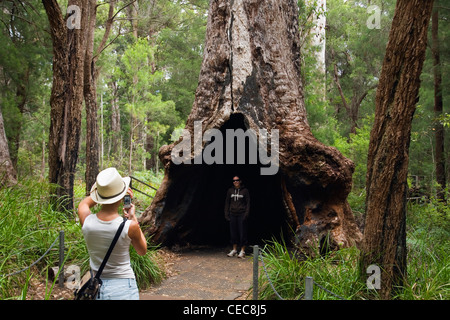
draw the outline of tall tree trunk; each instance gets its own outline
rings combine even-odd
[[[83,98],[83,83],[85,48],[85,34],[87,18],[86,14],[87,0],[70,0],[68,5],[75,5],[80,11],[75,11],[74,15],[80,15],[80,28],[74,24],[66,23],[57,0],[42,0],[49,22],[53,45],[53,80],[50,100],[51,110],[51,118],[49,138],[49,181],[54,185],[50,193],[55,196],[54,201],[60,209],[73,210],[73,192],[74,178],[78,157],[81,126],[81,114]]]
[[[298,9],[296,0],[239,1],[211,0],[210,4],[203,61],[194,103],[186,125],[186,131],[193,137],[196,121],[202,121],[201,135],[210,129],[216,129],[223,133],[228,129],[252,130],[261,137],[260,129],[279,133],[279,153],[272,147],[272,155],[279,156],[279,163],[274,166],[276,170],[266,175],[260,173],[264,166],[262,162],[238,165],[225,147],[222,154],[225,163],[199,164],[196,152],[185,155],[193,164],[186,163],[177,165],[173,162],[171,153],[182,141],[160,148],[160,157],[165,169],[165,177],[151,205],[141,217],[142,226],[153,240],[168,245],[193,243],[228,244],[227,223],[224,218],[223,208],[226,192],[234,175],[239,174],[250,191],[251,207],[249,218],[249,240],[254,242],[284,235],[308,251],[329,239],[330,248],[350,246],[361,240],[362,236],[356,225],[346,198],[351,189],[354,164],[335,149],[322,144],[313,137],[307,119],[303,96],[300,67],[300,40],[298,26]]]
[[[4,186],[8,187],[13,185],[17,183],[16,172],[11,160],[9,151],[8,142],[6,136],[4,127],[4,123],[0,104],[0,188]]]
[[[138,127],[139,120],[136,120],[133,114],[133,109],[131,109],[130,114],[130,130],[129,147],[128,170],[128,174],[131,175],[132,173],[133,148],[134,142],[134,133],[135,135],[134,129]],[[132,33],[135,41],[139,40],[138,39],[138,1],[134,1],[128,8],[128,14],[132,29]],[[133,75],[133,86],[137,85],[138,80],[137,75]],[[133,107],[135,104],[135,98],[134,93],[131,98]]]
[[[10,134],[7,138],[9,142],[9,155],[13,166],[17,173],[18,154],[20,143],[20,139],[23,122],[23,115],[25,111],[25,107],[28,101],[28,92],[30,72],[30,68],[28,65],[17,77],[18,81],[16,83],[16,97],[18,117],[14,117],[8,121],[8,127],[12,129]],[[6,28],[10,31],[9,33],[11,41],[16,49],[16,50],[20,50],[23,40],[19,35],[23,32],[18,29],[15,22],[16,20],[16,16],[19,17],[21,4],[17,2],[12,2],[11,7],[11,18],[8,25],[5,23]]]
[[[133,1],[133,3],[129,6],[128,7],[128,14],[130,22],[132,29],[132,33],[134,38],[137,39],[138,37],[138,8],[139,4],[138,1]]]
[[[28,101],[28,83],[30,74],[30,70],[28,67],[21,76],[21,81],[17,85],[16,95],[17,103],[17,107],[20,117],[12,121],[16,124],[12,127],[14,127],[13,135],[10,140],[10,152],[11,160],[17,172],[18,152],[20,145],[20,137],[22,129],[23,119],[23,115],[25,112],[25,107]]]
[[[97,72],[93,58],[94,50],[94,34],[96,23],[96,0],[88,0],[88,12],[89,16],[86,33],[87,34],[86,47],[84,66],[84,95],[86,114],[86,169],[85,173],[86,191],[86,195],[88,195],[92,186],[96,180],[96,177],[99,171],[99,139],[98,116],[97,91],[96,88]]]
[[[352,98],[350,106],[346,99],[341,85],[338,71],[336,62],[333,62],[334,68],[333,66],[334,71],[333,78],[341,98],[344,109],[345,109],[350,120],[350,133],[355,134],[358,127],[357,123],[359,111],[360,104],[367,94],[369,90],[368,90],[360,96],[357,95],[358,90],[353,90],[355,94]],[[331,53],[332,60],[334,60],[335,54],[333,47]],[[339,111],[340,107],[336,110]]]
[[[368,157],[366,190],[367,188],[365,232],[360,259],[361,273],[365,275],[368,265],[377,264],[382,269],[380,294],[383,299],[388,299],[394,286],[401,285],[406,274],[406,197],[411,125],[420,86],[420,79],[427,43],[427,30],[432,11],[433,0],[398,0],[393,20],[376,96],[375,121],[371,132]]]
[[[97,0],[88,0],[89,14],[89,19],[87,25],[87,32],[86,49],[84,65],[84,95],[86,111],[86,170],[85,174],[86,190],[86,194],[89,194],[91,187],[94,183],[99,170],[99,135],[98,116],[97,87],[98,70],[96,67],[96,63],[101,53],[106,45],[114,19],[115,0],[109,1],[109,9],[108,18],[105,25],[105,31],[102,40],[94,53],[94,38],[96,23]]]
[[[45,179],[45,165],[46,163],[45,158],[46,152],[45,131],[45,127],[43,130],[42,146],[41,159],[41,167],[40,180],[42,183]]]
[[[112,90],[111,107],[111,128],[112,134],[109,138],[113,141],[111,145],[111,152],[114,154],[118,154],[120,148],[119,148],[122,143],[120,119],[119,99],[118,94],[118,86],[116,81],[111,81],[110,84]],[[110,154],[110,152],[107,153]]]
[[[157,149],[157,146],[155,146],[155,138],[149,131],[146,135],[145,147],[146,151],[146,152],[151,156],[146,158],[145,167],[146,170],[150,170],[155,169],[156,165],[157,151],[155,153],[155,149]],[[150,123],[150,118],[151,117],[147,116],[147,123]]]
[[[434,108],[435,118],[437,119],[442,115],[443,109],[442,84],[442,72],[440,58],[440,48],[438,31],[439,15],[438,7],[435,5],[432,16],[432,45],[431,47],[433,59],[434,87]],[[437,183],[439,184],[437,192],[437,196],[441,201],[445,201],[446,175],[445,169],[444,134],[444,128],[442,124],[439,120],[435,120],[434,126],[435,142],[435,167]]]

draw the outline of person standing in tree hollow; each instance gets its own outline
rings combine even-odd
[[[225,219],[230,222],[230,228],[231,244],[233,245],[233,249],[228,254],[229,257],[236,256],[238,245],[241,249],[238,258],[245,258],[245,247],[247,244],[247,220],[250,208],[250,197],[247,188],[241,186],[241,179],[236,175],[233,179],[233,187],[229,188],[227,194],[225,204]]]

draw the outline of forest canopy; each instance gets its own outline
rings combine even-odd
[[[203,52],[208,6],[207,0],[179,1],[114,1],[113,19],[108,36],[104,39],[109,17],[110,2],[96,1],[96,19],[94,29],[94,46],[99,149],[98,158],[100,168],[115,166],[126,172],[162,169],[157,155],[159,148],[178,137],[172,134],[184,126],[194,99]],[[299,1],[299,19],[302,41],[302,71],[308,120],[315,136],[326,144],[334,146],[355,162],[354,187],[359,192],[364,190],[366,160],[369,135],[374,114],[374,98],[395,4],[394,0],[372,1],[350,1],[332,0],[326,2],[326,31],[323,39],[325,54],[320,56],[320,46],[313,46],[312,37],[323,37],[323,33],[314,34],[313,17],[322,13],[324,8],[314,6],[314,2]],[[1,95],[1,108],[10,157],[18,176],[40,176],[44,178],[48,175],[48,146],[50,119],[50,94],[52,82],[52,41],[46,12],[41,1],[2,1],[0,16],[2,23],[0,59]],[[445,104],[448,99],[449,76],[449,11],[444,2],[438,1],[434,4],[439,10],[439,30],[440,65],[434,66],[430,27],[427,54],[421,78],[420,96],[415,114],[411,139],[409,173],[411,187],[415,186],[418,193],[430,196],[436,193],[435,140],[436,124],[448,129],[450,120]],[[83,179],[86,166],[86,112],[84,106],[76,173],[77,179]],[[442,87],[443,112],[437,114],[434,110],[434,71],[438,67],[442,75]],[[449,177],[448,134],[444,139],[445,179]],[[369,4],[379,9],[379,24],[371,27],[374,11],[368,10]],[[325,76],[317,71],[316,64],[324,56]],[[58,1],[63,14],[67,17],[67,1]]]

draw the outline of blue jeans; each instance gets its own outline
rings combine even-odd
[[[100,289],[100,297],[96,300],[139,300],[139,293],[137,285],[136,280],[131,278],[125,278],[123,279],[117,278],[115,279],[102,279],[102,285]]]

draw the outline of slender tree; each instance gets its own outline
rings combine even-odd
[[[431,48],[433,61],[434,89],[434,111],[436,120],[434,125],[435,145],[435,151],[434,155],[436,178],[438,185],[437,196],[441,201],[445,201],[446,175],[445,171],[444,132],[444,127],[439,119],[442,114],[443,110],[442,78],[442,69],[440,59],[439,27],[439,8],[435,5],[432,16],[432,44]]]
[[[2,114],[0,106],[0,187],[4,186],[4,185],[8,186],[13,185],[17,183],[16,172],[11,160],[9,152],[8,143],[5,132],[4,127],[4,123]]]
[[[421,74],[427,43],[427,31],[432,10],[433,0],[398,0],[393,20],[376,96],[375,119],[370,138],[368,157],[366,189],[367,189],[365,230],[360,259],[361,272],[365,276],[368,265],[375,264],[382,268],[380,296],[384,299],[390,298],[394,286],[401,285],[406,274],[406,203],[407,181],[411,125],[417,101]]]
[[[86,48],[84,66],[84,92],[83,90],[86,112],[86,170],[85,174],[86,190],[86,194],[90,193],[90,188],[94,183],[99,170],[99,138],[98,115],[97,90],[97,82],[99,70],[95,67],[101,53],[107,45],[107,41],[114,21],[115,13],[115,0],[111,0],[109,3],[108,17],[105,24],[105,30],[101,42],[94,51],[94,45],[95,39],[94,35],[97,19],[97,0],[89,0],[88,4],[89,10],[89,17],[87,25],[87,33]]]
[[[86,113],[86,169],[85,174],[86,190],[86,194],[88,194],[94,182],[99,171],[99,138],[98,117],[97,115],[98,111],[96,83],[97,75],[98,71],[96,70],[94,56],[94,34],[97,18],[97,0],[88,0],[88,11],[89,15],[87,24],[86,37],[86,47],[84,65],[84,86],[83,91]],[[114,7],[114,0],[109,6]]]

